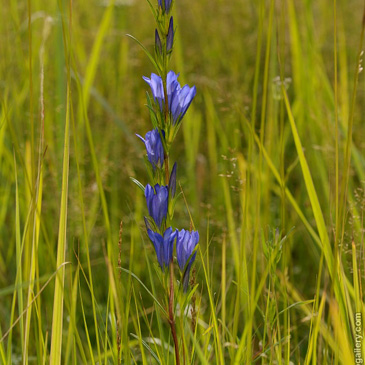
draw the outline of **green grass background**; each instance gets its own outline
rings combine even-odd
[[[180,81],[197,87],[197,95],[184,120],[170,158],[178,162],[178,179],[186,198],[178,200],[175,217],[176,227],[190,229],[190,213],[201,238],[195,269],[198,288],[195,294],[196,328],[191,328],[191,318],[181,312],[177,320],[186,354],[186,363],[269,364],[354,364],[355,312],[361,313],[365,322],[364,291],[365,128],[364,123],[365,83],[361,51],[364,47],[363,0],[197,1],[175,0],[174,15],[177,32],[171,68],[180,74]],[[141,77],[155,71],[140,46],[125,34],[131,34],[153,51],[154,20],[147,2],[141,0],[91,1],[8,1],[1,4],[0,41],[0,364],[113,364],[174,363],[169,326],[155,300],[163,301],[154,250],[145,233],[142,217],[147,214],[143,194],[129,177],[148,183],[143,161],[144,147],[134,133],[144,134],[151,129],[145,98],[147,87]],[[365,362],[365,344],[362,340],[362,357]]]

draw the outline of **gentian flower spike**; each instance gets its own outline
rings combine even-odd
[[[155,49],[157,54],[161,55],[162,53],[162,43],[157,29],[155,29]]]
[[[148,132],[147,132],[144,138],[137,134],[138,137],[145,143],[148,159],[154,170],[156,166],[157,167],[162,168],[164,161],[164,151],[163,144],[161,140],[160,134],[157,128],[153,130]],[[165,131],[162,131],[163,136]]]
[[[168,32],[166,40],[166,49],[167,53],[171,52],[172,51],[174,36],[173,22],[173,18],[171,15],[169,25]]]
[[[168,227],[164,233],[163,237],[158,233],[148,229],[148,234],[150,239],[154,245],[157,256],[158,261],[160,266],[163,271],[165,267],[168,267],[173,258],[173,252],[174,242],[176,238],[177,234],[177,230],[173,231],[171,227]]]
[[[199,241],[199,232],[195,231],[190,232],[183,229],[178,232],[176,247],[177,260],[182,273],[187,264],[187,267],[183,277],[183,289],[185,293],[188,287],[189,281],[190,268],[196,257],[196,251],[193,255],[188,262],[189,257],[190,257]]]
[[[149,214],[153,219],[159,229],[161,229],[161,225],[164,219],[166,219],[168,206],[168,186],[161,186],[158,184],[155,185],[154,188],[148,183],[145,188],[145,194],[147,206],[148,208]]]
[[[148,83],[151,88],[151,89],[155,102],[159,104],[160,109],[161,113],[163,111],[164,99],[164,92],[163,83],[161,77],[156,74],[152,73],[150,79],[144,76],[143,77],[144,80]]]
[[[169,181],[169,192],[170,198],[174,198],[176,191],[176,177],[177,167],[177,163],[175,162],[172,169]]]

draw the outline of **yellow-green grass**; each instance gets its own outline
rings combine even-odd
[[[365,130],[364,124],[365,82],[363,68],[364,1],[223,0],[175,0],[174,17],[177,30],[171,68],[180,73],[180,82],[196,85],[198,93],[184,120],[169,159],[178,163],[178,180],[183,192],[175,209],[175,228],[197,228],[201,237],[195,266],[197,287],[188,301],[195,303],[195,320],[176,307],[176,324],[186,363],[203,364],[349,364],[355,361],[356,312],[365,320],[364,294]],[[0,32],[0,364],[152,364],[173,364],[175,359],[155,252],[145,232],[143,216],[147,214],[143,193],[129,178],[148,183],[143,161],[144,146],[133,134],[144,134],[151,129],[145,95],[148,88],[141,78],[155,70],[139,44],[126,34],[130,34],[153,53],[154,21],[148,1],[19,1],[11,0],[2,3]],[[365,362],[365,343],[362,339],[362,356]]]

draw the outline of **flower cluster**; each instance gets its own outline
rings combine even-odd
[[[169,71],[167,75],[166,81],[167,99],[168,103],[167,104],[170,121],[174,126],[180,123],[196,94],[196,87],[194,86],[190,88],[187,84],[181,88],[180,84],[177,79],[179,75],[174,73],[173,71]],[[152,72],[151,78],[143,77],[144,80],[148,83],[151,88],[154,100],[158,105],[161,112],[165,112],[166,104],[164,92],[163,82],[161,77],[153,73]]]
[[[196,250],[199,240],[199,232],[173,229],[171,225],[176,201],[176,186],[177,164],[175,163],[170,172],[169,165],[169,152],[184,117],[196,94],[196,87],[187,85],[181,86],[178,80],[179,74],[167,69],[168,64],[173,48],[175,33],[173,17],[169,15],[173,4],[173,0],[158,0],[158,10],[155,14],[158,27],[155,31],[155,65],[158,73],[151,73],[151,77],[142,77],[151,89],[152,97],[146,98],[150,112],[153,129],[146,133],[145,137],[137,135],[145,145],[147,154],[146,162],[151,182],[145,186],[144,193],[149,217],[145,218],[148,236],[155,249],[158,263],[164,273],[174,260],[174,252],[176,252],[177,263],[182,275],[181,281],[184,291],[188,289],[190,269],[196,257]]]
[[[176,249],[177,261],[183,277],[183,289],[187,292],[189,280],[190,268],[196,257],[196,247],[199,241],[199,233],[195,231],[190,232],[183,229],[179,231],[178,229],[173,230],[167,223],[171,220],[173,213],[173,206],[175,205],[177,164],[175,163],[171,171],[168,185],[164,185],[156,183],[154,186],[147,184],[144,190],[149,217],[145,217],[145,221],[148,235],[155,248],[158,262],[163,272],[168,268],[173,258],[174,247],[176,241]],[[162,155],[160,149],[161,142],[159,133],[154,130],[147,133],[145,139],[139,136],[145,143],[149,163],[156,169],[162,169],[164,165],[165,161],[160,165]]]

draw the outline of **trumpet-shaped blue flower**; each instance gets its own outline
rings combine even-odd
[[[183,288],[186,293],[188,287],[189,281],[190,268],[196,257],[196,252],[192,255],[195,248],[199,241],[199,232],[195,231],[190,232],[183,229],[178,232],[176,247],[177,261],[182,272],[187,264],[186,270],[183,277]],[[190,255],[191,257],[189,261]]]
[[[147,132],[144,138],[137,134],[138,137],[145,143],[148,159],[151,164],[153,168],[158,167],[162,168],[164,161],[164,150],[160,134],[157,128],[153,130],[148,132]],[[163,136],[165,131],[162,131]]]
[[[170,227],[165,230],[163,237],[158,233],[151,230],[152,229],[147,229],[148,234],[150,239],[154,245],[157,256],[158,262],[163,272],[165,267],[168,267],[173,257],[173,252],[174,242],[176,238],[177,234],[177,230],[173,231],[171,227]]]
[[[160,109],[161,113],[163,111],[164,101],[164,91],[162,79],[161,77],[154,73],[152,73],[150,79],[144,76],[143,77],[144,80],[148,83],[151,88],[151,89],[155,102],[159,104]]]
[[[169,110],[173,120],[173,124],[175,125],[181,121],[190,105],[196,94],[196,87],[194,86],[190,88],[187,84],[181,88],[180,84],[177,79],[180,74],[176,74],[171,70],[167,75],[167,93]]]
[[[174,125],[178,124],[184,116],[196,94],[196,86],[190,87],[186,84],[181,88],[180,84],[177,79],[179,75],[174,73],[172,70],[168,72],[166,82],[166,88],[168,103],[169,112]],[[152,72],[151,78],[143,77],[144,80],[150,85],[155,102],[158,103],[161,113],[164,109],[165,105],[165,99],[162,78]]]
[[[168,186],[161,186],[158,184],[155,185],[154,188],[148,183],[145,188],[145,193],[146,201],[149,213],[155,222],[158,228],[161,229],[161,225],[163,221],[167,216],[168,204]]]
[[[172,0],[158,0],[158,5],[165,11],[163,12],[169,13],[171,6]]]

